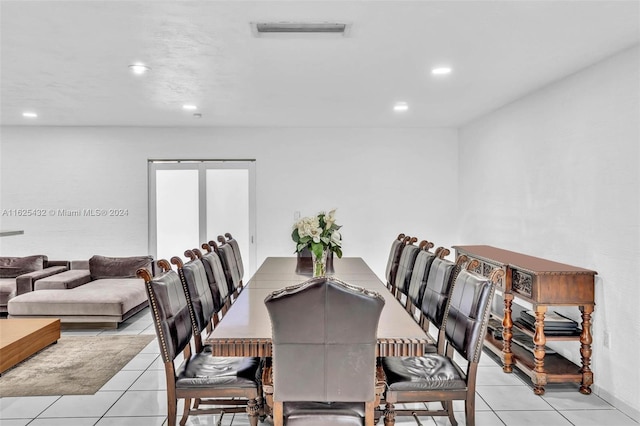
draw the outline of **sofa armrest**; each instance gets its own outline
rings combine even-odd
[[[64,266],[53,266],[18,276],[16,279],[16,295],[18,295],[29,292],[34,290],[34,284],[36,280],[60,273],[65,271],[68,269]]]

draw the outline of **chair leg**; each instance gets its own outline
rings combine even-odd
[[[450,422],[452,426],[457,426],[457,422],[454,415],[453,402],[452,400],[444,401],[445,409],[447,412]]]
[[[222,424],[222,420],[225,413],[224,409],[223,411],[222,409],[219,414],[218,423],[217,421],[216,426],[221,426]]]
[[[256,400],[258,407],[258,414],[260,421],[261,422],[262,422],[266,419],[267,415],[267,411],[268,407],[267,408],[265,400],[263,397],[259,396]]]
[[[170,426],[175,426],[176,424],[177,412],[177,400],[169,395],[167,403],[168,409],[168,420],[167,425]]]
[[[191,398],[185,398],[184,403],[183,415],[180,421],[180,425],[183,426],[186,424],[191,406]]]
[[[365,403],[365,426],[374,426],[374,409],[375,409],[373,400]]]
[[[418,416],[417,413],[413,412],[412,415],[418,426],[423,426],[423,425],[420,421]]]
[[[283,426],[284,421],[283,416],[283,402],[278,401],[274,401],[273,406],[273,418],[274,426]]]
[[[257,426],[258,422],[260,407],[257,402],[256,399],[249,399],[247,403],[246,411],[248,415],[249,419],[249,422],[251,426]]]
[[[384,425],[387,426],[394,426],[395,424],[395,414],[394,405],[390,403],[387,403],[385,407],[384,414]]]
[[[468,394],[465,403],[465,418],[467,426],[475,426],[475,392]]]

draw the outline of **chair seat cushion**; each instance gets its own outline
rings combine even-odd
[[[444,389],[466,389],[466,384],[464,379],[459,371],[448,358],[437,354],[429,354],[421,357],[386,357],[382,359],[382,364],[386,375],[389,390],[404,391],[414,391]]]
[[[364,403],[342,402],[285,402],[283,407],[286,426],[324,426],[328,425],[351,426],[362,426],[364,422]]]
[[[260,365],[260,359],[256,357],[213,357],[210,352],[204,351],[195,355],[187,362],[183,362],[177,371],[177,375],[176,388],[217,388],[221,389],[228,388],[257,388],[257,371]]]

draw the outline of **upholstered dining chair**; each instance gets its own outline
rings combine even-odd
[[[193,305],[194,313],[194,332],[196,336],[202,331],[211,332],[220,319],[220,312],[228,301],[227,286],[220,262],[216,263],[217,255],[213,253],[202,254],[198,249],[191,249],[184,252],[185,257],[190,258],[189,262],[185,263],[178,257],[171,257],[171,263],[177,266],[180,277],[189,292],[189,302]]]
[[[244,268],[241,258],[238,245],[236,240],[229,240],[220,234],[217,239],[220,243],[220,248],[224,247],[224,257],[229,259],[227,261],[231,272],[231,267],[233,270],[232,279],[234,283],[234,288],[237,289],[238,293],[242,291],[243,287],[243,282]]]
[[[408,292],[416,258],[420,251],[420,247],[430,244],[426,241],[422,241],[419,246],[414,246],[413,243],[417,242],[417,238],[413,237],[408,241],[401,254],[398,264],[395,281],[396,297],[398,301],[406,307],[408,300]]]
[[[380,294],[350,285],[331,277],[315,277],[301,284],[273,292],[264,300],[272,323],[273,372],[273,417],[275,425],[374,425],[374,409],[379,403],[376,396],[376,362],[377,328],[384,301]]]
[[[188,291],[187,296],[192,322],[196,352],[201,352],[203,349],[203,344],[202,333],[207,334],[211,332],[212,328],[213,317],[216,312],[212,294],[206,274],[205,267],[201,260],[194,256],[193,250],[188,250],[183,254],[192,259],[185,264],[179,257],[175,256],[171,258],[171,263],[177,266],[179,276],[184,288]]]
[[[225,238],[221,236],[217,238],[221,244],[216,246],[216,241],[209,241],[209,245],[216,250],[220,258],[224,270],[228,285],[229,293],[233,295],[233,301],[235,301],[243,287],[234,253],[231,245],[227,244]]]
[[[235,240],[230,233],[226,233],[223,235],[227,238],[226,242],[232,247],[238,270],[240,280],[243,281],[244,279],[244,265],[241,254],[240,248],[236,239]]]
[[[466,256],[459,257],[455,263],[444,258],[450,250],[439,247],[436,251],[437,255],[433,254],[428,258],[430,266],[417,265],[418,269],[413,275],[425,275],[419,278],[422,288],[417,292],[423,295],[418,297],[421,303],[416,313],[409,311],[412,316],[429,336],[436,341],[436,346],[426,348],[426,353],[443,352],[445,339],[444,334],[440,329],[444,319],[445,308],[452,288],[452,284],[460,270],[467,260]],[[422,250],[417,261],[422,259],[429,252]],[[437,330],[437,337],[433,337],[431,328],[432,324]],[[414,277],[412,274],[412,282]]]
[[[387,288],[395,295],[395,277],[396,279],[398,265],[402,250],[410,238],[405,235],[406,234],[400,233],[397,237],[392,243],[386,267],[385,275]]]
[[[260,389],[259,380],[259,362],[254,358],[238,358],[213,357],[210,352],[205,351],[199,352],[192,350],[191,343],[194,328],[192,315],[193,311],[189,301],[189,292],[184,286],[178,273],[170,269],[170,263],[163,259],[157,263],[166,271],[153,278],[146,269],[139,269],[136,274],[144,280],[161,354],[165,369],[167,388],[168,426],[176,426],[177,399],[184,399],[184,409],[180,424],[184,425],[190,415],[220,414],[237,409],[238,399],[246,401],[243,411],[247,412],[251,426],[256,426],[258,422]],[[191,405],[193,399],[202,404],[217,404],[210,408],[200,408],[198,404]],[[183,360],[177,368],[174,363],[181,353]],[[217,423],[221,424],[222,416]],[[235,405],[229,409],[229,404]]]
[[[209,283],[209,287],[211,292],[212,300],[213,305],[216,313],[220,311],[224,304],[219,288],[213,277],[213,274],[211,269],[210,264],[204,261],[202,252],[197,248],[195,248],[190,250],[186,250],[184,253],[185,257],[189,258],[190,261],[195,261],[197,258],[201,261],[205,269],[206,276]],[[217,324],[217,320],[214,324]]]
[[[407,311],[415,318],[416,308],[419,310],[421,303],[432,262],[435,258],[442,250],[441,246],[433,253],[429,251],[435,245],[430,242],[424,241],[419,245],[420,250],[416,256],[413,269],[407,291],[407,301],[405,306]]]
[[[501,269],[495,269],[489,279],[468,270],[461,270],[455,279],[445,311],[443,323],[441,327],[446,340],[444,348],[440,347],[438,353],[427,354],[420,357],[386,357],[381,359],[387,382],[387,389],[385,393],[385,426],[395,425],[395,415],[430,416],[447,416],[453,426],[457,425],[453,410],[453,400],[464,400],[466,425],[475,426],[475,393],[477,369],[490,314],[491,302],[495,289],[495,284],[504,273]],[[407,409],[396,410],[394,404],[400,403],[429,402],[439,401],[442,405],[442,409],[433,410]],[[454,358],[454,353],[458,353],[466,363],[466,367],[458,363]],[[471,261],[467,267],[472,269],[476,261]]]
[[[216,288],[220,296],[220,305],[217,310],[218,313],[217,318],[214,318],[214,327],[221,316],[225,314],[231,305],[232,301],[229,291],[226,276],[218,252],[211,247],[208,243],[204,243],[200,246],[206,251],[201,258],[204,265],[208,281],[214,295]]]
[[[423,290],[423,294],[419,311],[420,315],[419,324],[427,334],[431,335],[431,329],[436,328],[438,336],[435,337],[440,345],[444,340],[443,333],[441,327],[443,323],[447,304],[456,278],[462,267],[466,264],[468,260],[467,256],[459,256],[454,263],[443,257],[450,253],[448,249],[444,248],[438,251],[438,256],[432,260],[428,276]]]

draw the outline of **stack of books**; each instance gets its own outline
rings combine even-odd
[[[575,336],[579,335],[581,331],[577,322],[556,312],[546,312],[544,319],[544,333],[548,336]],[[521,326],[535,332],[535,312],[529,310],[522,312],[516,322]]]
[[[535,346],[532,340],[532,337],[517,329],[518,328],[512,328],[512,337],[511,342],[533,353]],[[503,333],[503,328],[501,322],[493,318],[489,320],[488,331],[496,340],[503,340],[502,331]],[[546,346],[545,347],[545,353],[550,354],[554,354],[557,352],[552,349]]]

